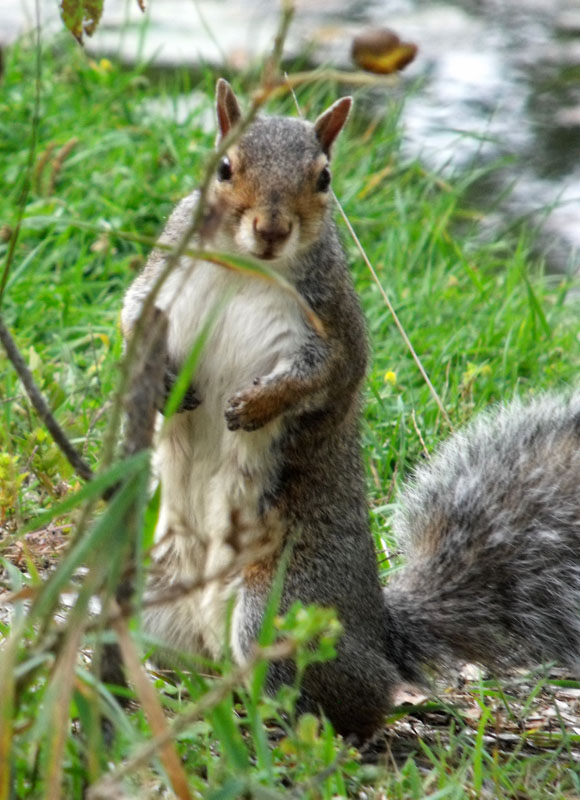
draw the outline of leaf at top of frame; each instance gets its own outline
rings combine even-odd
[[[83,34],[90,36],[94,33],[103,13],[103,6],[104,0],[61,0],[60,6],[63,21],[68,30],[72,33],[79,43],[83,43]]]

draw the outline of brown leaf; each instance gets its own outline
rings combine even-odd
[[[101,18],[103,11],[103,0],[84,0],[84,31],[89,37],[93,34]]]
[[[60,4],[63,22],[79,43],[83,43],[83,34],[90,36],[93,34],[102,16],[104,0],[61,0]]]
[[[418,51],[418,47],[413,43],[402,42],[395,32],[387,28],[365,30],[353,39],[351,54],[354,62],[360,68],[373,73],[382,74],[389,74],[401,70],[413,61]]]

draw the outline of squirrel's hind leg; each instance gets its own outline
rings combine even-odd
[[[377,649],[371,649],[368,643],[358,639],[355,634],[347,631],[343,633],[337,644],[337,657],[331,660],[310,665],[305,671],[296,708],[297,715],[304,713],[324,714],[332,723],[337,733],[347,736],[353,736],[359,742],[367,740],[381,727],[392,704],[392,694],[396,686],[401,683],[401,678],[396,668],[382,652],[384,642],[377,642]],[[232,648],[238,660],[242,661],[248,657],[259,634],[266,602],[252,593],[241,592],[234,612],[232,630]],[[266,681],[266,691],[273,696],[283,684],[293,685],[296,681],[296,667],[292,660],[284,660],[270,664]]]

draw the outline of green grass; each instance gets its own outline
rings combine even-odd
[[[108,228],[154,238],[174,203],[195,185],[215,136],[201,124],[210,107],[215,75],[154,75],[89,60],[65,38],[43,55],[36,151],[18,239],[1,311],[62,426],[97,469],[121,352],[118,316],[123,294],[149,248],[106,232]],[[384,116],[373,121],[356,114],[335,154],[334,187],[455,426],[491,402],[575,383],[580,357],[573,306],[565,303],[572,284],[560,276],[543,276],[541,264],[530,257],[531,232],[523,230],[486,241],[481,234],[481,213],[464,199],[476,176],[461,174],[445,181],[401,155],[397,101],[393,101]],[[31,623],[14,616],[11,627],[22,625],[22,637],[5,644],[1,723],[13,721],[11,796],[31,799],[46,795],[55,751],[63,768],[63,797],[81,798],[84,784],[131,756],[152,734],[140,706],[122,713],[81,657],[68,671],[63,656],[78,629],[82,646],[92,647],[100,631],[58,626],[51,620],[57,596],[79,564],[88,563],[95,586],[107,581],[122,562],[126,542],[113,534],[127,522],[127,506],[143,479],[137,464],[124,490],[105,511],[102,507],[80,540],[72,534],[83,504],[63,510],[58,506],[81,486],[34,414],[6,357],[0,352],[0,534],[4,544],[5,583],[13,592],[30,585],[36,592]],[[372,796],[400,798],[490,796],[503,798],[572,796],[580,791],[572,754],[577,738],[566,725],[556,726],[550,743],[531,759],[525,742],[505,747],[484,736],[513,723],[497,690],[476,682],[468,695],[471,709],[484,705],[474,724],[462,707],[450,713],[442,703],[434,707],[446,720],[426,727],[424,739],[408,735],[406,717],[390,726],[387,755],[376,765],[363,763],[359,753],[334,737],[328,723],[293,719],[293,688],[275,700],[259,699],[264,667],[257,665],[250,688],[224,691],[221,701],[202,713],[178,736],[178,747],[192,792],[211,798]],[[369,326],[373,355],[367,386],[364,437],[374,529],[379,550],[389,543],[388,514],[394,491],[410,468],[447,433],[446,426],[355,247],[343,233]],[[0,91],[1,261],[7,257],[9,232],[16,227],[29,158],[36,79],[34,51],[22,46],[10,50]],[[184,672],[180,682],[157,678],[160,700],[170,714],[185,713],[231,674],[232,665],[224,664],[214,679]],[[183,123],[146,111],[148,99],[169,101],[194,89],[206,96]],[[152,797],[166,782],[164,769],[156,759],[127,780],[139,797]],[[329,622],[312,612],[289,623],[292,636],[307,658],[306,642]],[[306,116],[314,116],[335,96],[335,87],[323,86],[298,95]],[[120,731],[110,751],[100,741],[97,712],[104,705]],[[40,575],[59,543],[70,544],[53,579],[44,586]],[[516,713],[517,730],[524,730],[537,698]],[[36,531],[23,548],[19,544],[26,529]],[[76,603],[82,617],[89,586]],[[550,703],[550,685],[540,687],[544,703]],[[58,730],[66,735],[62,753],[55,739]],[[147,511],[145,536],[150,534],[153,513]],[[290,114],[288,100],[275,109]],[[71,702],[60,702],[68,685]]]

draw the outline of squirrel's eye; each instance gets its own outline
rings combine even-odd
[[[217,177],[219,181],[226,181],[231,179],[232,175],[232,170],[230,162],[228,158],[224,157],[220,162],[217,171]]]
[[[330,185],[331,179],[331,175],[330,171],[328,167],[324,167],[320,174],[319,174],[316,186],[317,191],[322,192],[328,191]]]

